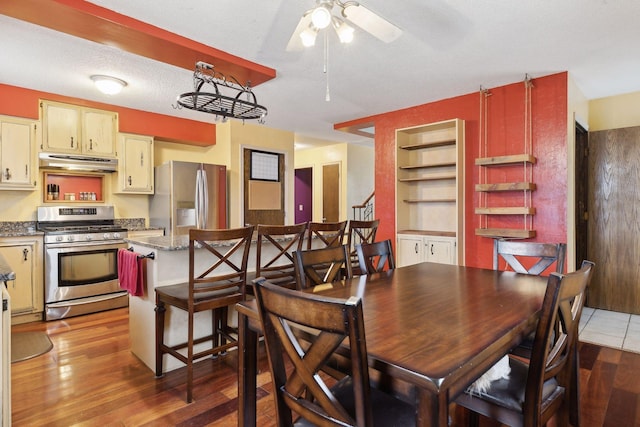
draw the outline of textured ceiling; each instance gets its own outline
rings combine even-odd
[[[364,5],[388,19],[403,30],[403,36],[388,45],[357,29],[352,45],[340,45],[333,33],[329,34],[328,74],[323,73],[323,44],[320,36],[315,47],[299,52],[287,52],[285,48],[300,16],[314,4],[314,0],[94,0],[96,4],[276,70],[278,77],[254,88],[259,103],[268,107],[267,126],[296,132],[296,141],[320,139],[338,141],[371,143],[370,139],[333,130],[333,124],[476,91],[481,86],[488,88],[523,80],[526,73],[533,78],[567,70],[585,96],[592,99],[640,90],[640,57],[638,53],[640,4],[639,0],[482,0],[362,0]],[[192,72],[128,53],[111,46],[98,44],[0,15],[0,71],[2,83],[208,122],[215,120],[207,114],[174,109],[176,95],[192,90]],[[129,85],[118,97],[107,97],[96,92],[89,78],[91,74],[106,74],[125,79]],[[331,101],[324,100],[328,80]]]

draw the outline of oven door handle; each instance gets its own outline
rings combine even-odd
[[[86,304],[89,302],[97,302],[106,301],[118,298],[128,293],[123,289],[122,291],[112,293],[104,295],[88,297],[81,298],[74,300],[68,300],[50,303],[47,303],[47,307],[52,308],[64,307],[75,306],[80,306]]]
[[[111,240],[109,241],[79,241],[71,243],[63,242],[65,243],[49,243],[44,246],[48,249],[62,249],[69,248],[71,249],[81,247],[93,247],[97,246],[108,247],[114,247],[116,246],[121,247],[126,246],[126,242],[122,240]]]

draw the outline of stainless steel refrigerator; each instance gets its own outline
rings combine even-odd
[[[150,201],[150,227],[163,227],[166,235],[177,235],[188,234],[188,230],[192,228],[223,229],[227,227],[227,197],[226,166],[192,162],[170,161],[155,167],[155,192]]]

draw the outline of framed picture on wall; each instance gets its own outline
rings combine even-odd
[[[279,160],[280,156],[276,153],[252,150],[251,152],[250,165],[250,179],[253,180],[279,182]]]

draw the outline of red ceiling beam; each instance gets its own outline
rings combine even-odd
[[[275,70],[233,55],[110,10],[82,0],[1,0],[0,5],[0,14],[15,18],[98,43],[113,46],[125,51],[193,71],[196,62],[201,61],[214,65],[216,70],[228,76],[233,76],[241,83],[251,82],[252,88],[277,76]]]

